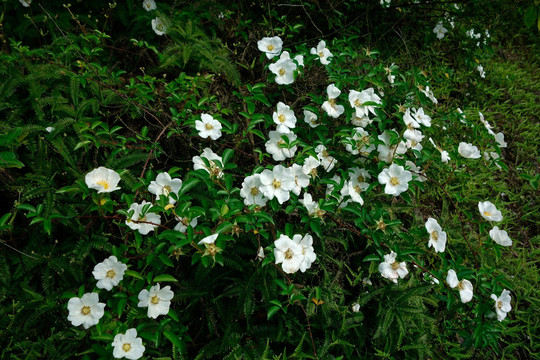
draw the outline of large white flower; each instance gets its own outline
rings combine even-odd
[[[416,128],[420,128],[420,124],[415,120],[411,114],[411,109],[411,108],[406,108],[406,109],[403,115],[403,120],[405,124],[409,130],[412,130]],[[416,109],[414,108],[412,108],[413,111],[416,111]]]
[[[323,103],[322,107],[328,115],[334,118],[338,118],[345,110],[343,105],[337,105],[337,99],[342,92],[333,84],[329,84],[327,88],[328,100]]]
[[[175,204],[176,200],[169,194],[175,194],[176,198],[182,186],[182,180],[177,178],[173,179],[171,177],[168,173],[164,172],[157,175],[156,180],[151,182],[148,188],[148,191],[156,196],[158,199],[162,196],[168,198],[170,204]]]
[[[303,247],[298,243],[294,241],[287,236],[282,233],[278,239],[274,241],[275,249],[274,248],[275,264],[282,264],[282,268],[285,273],[294,273],[300,269],[304,260]]]
[[[166,23],[159,17],[154,19],[151,22],[152,28],[156,34],[160,36],[164,35],[167,31],[167,27]]]
[[[438,223],[436,219],[432,218],[428,218],[425,224],[425,227],[430,237],[428,244],[428,248],[429,247],[433,246],[435,252],[444,252],[447,238],[446,232],[442,231],[441,227]]]
[[[285,50],[281,55],[279,60],[275,63],[269,65],[269,70],[276,75],[275,80],[277,84],[283,85],[292,84],[294,81],[294,73],[297,69],[297,65],[290,57],[289,53]]]
[[[443,27],[442,22],[438,22],[433,31],[437,36],[437,37],[439,40],[444,38],[445,34],[449,31],[447,29]]]
[[[293,132],[287,133],[282,133],[278,131],[269,131],[269,140],[265,144],[266,151],[270,154],[275,161],[282,161],[295,155],[298,146],[295,145],[289,148],[279,146],[286,144],[282,137],[285,137],[289,139],[289,144],[297,139],[297,137]]]
[[[295,179],[290,168],[286,168],[281,165],[277,165],[271,170],[266,169],[260,174],[260,178],[262,185],[261,190],[266,197],[271,200],[275,197],[277,198],[279,203],[282,204],[290,198],[290,192],[295,186]]]
[[[369,88],[359,92],[352,89],[349,93],[349,101],[351,106],[355,109],[356,113],[356,117],[361,118],[368,117],[369,113],[376,115],[375,110],[375,105],[365,105],[365,103],[373,102],[378,104],[382,104],[381,98],[375,93],[373,88]]]
[[[119,174],[113,170],[106,168],[101,166],[85,175],[85,182],[88,187],[92,189],[98,190],[98,193],[111,192],[121,188],[117,186],[120,180]]]
[[[510,291],[503,289],[502,293],[501,294],[498,298],[495,294],[491,294],[491,298],[495,301],[495,307],[498,321],[503,321],[506,317],[508,312],[512,310]]]
[[[219,161],[222,165],[222,157],[216,154],[209,148],[205,148],[200,156],[193,156],[192,160],[194,164],[194,170],[203,169],[209,173],[211,177],[220,178],[223,176],[223,170],[213,161],[215,160]],[[208,167],[202,159],[203,158],[207,159],[209,163]]]
[[[421,142],[423,140],[424,136],[420,130],[414,129],[412,130],[408,129],[404,131],[403,137],[407,140],[406,143],[407,148],[412,149],[419,151],[423,150],[423,145],[422,147]]]
[[[72,298],[68,301],[68,306],[69,314],[67,319],[71,322],[73,326],[77,326],[82,325],[86,329],[94,325],[96,325],[104,314],[105,303],[99,303],[99,298],[97,293],[86,293],[80,298],[76,297]]]
[[[154,230],[157,226],[161,224],[161,218],[159,214],[148,212],[148,210],[151,206],[151,204],[144,201],[141,204],[133,203],[128,210],[128,213],[133,211],[131,218],[126,219],[126,224],[133,230],[138,230],[142,235],[146,235],[150,232]]]
[[[31,5],[32,1],[33,0],[19,0],[21,4],[25,7],[29,7]]]
[[[322,65],[328,65],[330,62],[330,58],[334,55],[326,48],[326,44],[324,40],[322,40],[318,43],[317,48],[311,48],[310,53],[314,55],[318,55]]]
[[[267,58],[270,59],[281,54],[283,42],[281,38],[277,36],[273,37],[265,37],[257,42],[258,49],[266,54]]]
[[[478,208],[480,213],[486,220],[498,222],[503,220],[503,218],[502,213],[498,210],[497,209],[494,204],[489,201],[484,201],[486,202],[479,202],[478,204]]]
[[[389,279],[396,283],[398,278],[404,278],[408,273],[405,261],[400,263],[396,261],[397,254],[392,250],[391,253],[384,256],[385,261],[379,264],[379,271],[382,277]]]
[[[378,181],[383,185],[385,185],[385,193],[390,195],[397,196],[408,189],[408,182],[412,180],[412,175],[410,171],[404,169],[404,167],[396,164],[392,164],[389,168],[383,169],[381,173],[378,176]]]
[[[113,348],[113,356],[116,358],[126,358],[131,360],[135,360],[141,358],[145,350],[145,348],[142,343],[142,339],[139,337],[137,337],[137,332],[135,328],[132,328],[127,330],[125,334],[120,333],[115,336],[112,344]]]
[[[282,102],[277,103],[277,110],[273,114],[273,121],[277,126],[276,130],[281,133],[287,133],[291,132],[291,129],[295,128],[297,119],[296,118],[293,110],[290,109],[290,107]]]
[[[390,145],[390,137],[387,131],[380,135],[378,135],[378,139],[384,142],[384,144],[377,144],[377,150],[379,154],[378,156],[379,160],[389,163],[392,163],[394,157],[399,158],[403,154],[407,153],[407,146],[404,141],[400,141],[398,144]],[[394,132],[394,130],[390,130]]]
[[[115,256],[111,256],[102,262],[95,265],[92,273],[94,277],[98,281],[96,285],[98,288],[107,290],[108,291],[112,290],[113,286],[117,286],[123,278],[124,273],[127,269],[127,265],[121,262],[119,262]]]
[[[260,180],[260,174],[255,174],[246,177],[242,183],[242,187],[240,191],[240,195],[244,200],[244,204],[248,206],[255,204],[259,206],[265,206],[267,201],[262,192],[260,188],[262,184]]]
[[[331,171],[337,163],[337,160],[329,154],[326,147],[323,145],[319,145],[315,148],[315,152],[317,153],[320,163],[327,172]]]
[[[458,288],[460,294],[461,302],[466,303],[472,299],[473,295],[473,287],[472,283],[468,280],[464,279],[464,280],[459,281],[456,273],[452,268],[448,273],[446,281],[451,288]]]
[[[292,240],[301,246],[303,258],[299,268],[300,272],[304,272],[311,267],[311,265],[316,259],[316,255],[314,251],[313,244],[313,239],[311,235],[307,234],[303,237],[299,234],[294,235]]]
[[[481,157],[481,153],[477,147],[471,144],[463,142],[460,142],[459,146],[458,147],[458,152],[462,157],[472,159],[476,159]]]
[[[155,319],[160,315],[166,315],[169,311],[171,301],[175,294],[171,291],[170,286],[166,286],[162,289],[160,289],[160,285],[159,283],[151,287],[149,291],[145,289],[141,290],[138,296],[139,302],[137,306],[140,307],[148,307],[148,317]]]
[[[156,4],[154,0],[144,0],[143,3],[143,7],[146,11],[150,11],[158,9],[157,8]]]
[[[304,174],[305,174],[314,178],[317,176],[317,167],[321,165],[321,161],[319,159],[312,156],[310,156],[304,160],[304,164],[302,167]]]
[[[505,230],[501,230],[496,226],[494,226],[492,230],[489,231],[489,234],[492,240],[496,242],[498,244],[502,246],[512,246],[512,241]]]
[[[222,126],[220,122],[212,117],[211,115],[203,113],[201,116],[201,120],[196,120],[195,123],[196,128],[199,132],[199,136],[204,139],[209,137],[213,140],[216,140],[222,136],[221,130]]]

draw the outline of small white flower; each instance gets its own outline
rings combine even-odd
[[[508,312],[512,310],[510,291],[503,289],[502,293],[501,294],[498,298],[495,294],[491,294],[491,298],[495,301],[495,307],[498,321],[503,321],[506,317]]]
[[[404,278],[408,273],[405,261],[400,263],[396,261],[397,254],[392,250],[391,253],[384,256],[385,261],[379,264],[379,271],[382,277],[389,279],[396,283],[398,278]]]
[[[33,0],[19,0],[21,4],[25,7],[29,7],[31,5],[32,1]]]
[[[408,159],[405,164],[406,167],[408,167],[412,174],[414,180],[418,181],[423,182],[427,180],[427,178],[421,168]]]
[[[258,49],[266,54],[267,58],[270,59],[281,54],[283,42],[281,38],[277,36],[274,37],[265,37],[257,42]]]
[[[112,290],[113,286],[117,286],[123,278],[124,273],[127,269],[127,265],[121,262],[119,262],[115,256],[111,256],[102,262],[95,265],[92,273],[94,277],[98,281],[96,285],[98,288],[107,290],[108,291]]]
[[[349,93],[349,101],[350,105],[354,108],[356,113],[356,117],[361,118],[368,117],[369,113],[376,115],[375,109],[375,105],[363,105],[366,103],[373,102],[380,105],[382,102],[381,98],[375,93],[373,88],[369,88],[359,92],[352,89]]]
[[[319,159],[312,156],[310,156],[304,160],[304,164],[302,167],[304,174],[305,174],[314,178],[317,176],[317,167],[321,165],[321,161]]]
[[[207,114],[201,114],[201,120],[196,120],[195,123],[196,130],[198,130],[201,138],[205,139],[209,137],[213,140],[216,140],[222,136],[221,130],[222,126],[220,122],[212,117],[211,115]]]
[[[353,312],[358,313],[360,310],[360,305],[358,303],[354,303],[351,308]]]
[[[425,224],[425,227],[430,237],[428,244],[428,248],[429,247],[433,246],[435,252],[444,252],[447,238],[446,232],[442,231],[441,227],[438,223],[436,219],[432,218],[428,218]]]
[[[67,307],[69,311],[68,320],[75,326],[83,325],[85,329],[97,324],[104,314],[105,303],[99,303],[98,293],[91,293],[85,293],[81,298],[75,297],[71,298],[68,302],[68,306]]]
[[[244,200],[244,204],[247,206],[255,204],[259,206],[265,206],[267,201],[262,192],[260,188],[262,184],[260,180],[260,174],[255,174],[246,177],[242,184],[242,188],[240,191],[240,195]]]
[[[303,168],[302,166],[297,164],[293,164],[290,168],[293,176],[295,180],[295,186],[291,191],[298,196],[299,196],[302,190],[308,186],[309,186],[310,182],[310,177],[303,172]]]
[[[148,317],[155,319],[161,315],[166,315],[169,311],[170,306],[172,298],[174,297],[174,293],[171,291],[170,286],[166,286],[162,289],[160,289],[160,285],[159,283],[151,287],[149,291],[144,289],[139,293],[138,298],[139,302],[137,306],[140,307],[148,307]]]
[[[338,118],[345,110],[343,105],[337,105],[337,99],[342,92],[333,84],[329,84],[327,88],[328,100],[323,103],[322,106],[323,110],[330,116],[334,118]]]
[[[283,136],[284,137],[288,138],[290,143],[296,140],[297,136],[292,132],[288,133],[283,133],[276,131],[269,131],[269,140],[265,144],[266,151],[270,154],[275,161],[282,161],[288,158],[292,158],[295,154],[297,150],[297,146],[295,145],[289,148],[279,146],[287,143],[283,140]]]
[[[478,208],[480,213],[486,220],[498,222],[503,220],[503,218],[502,213],[498,210],[497,209],[494,204],[488,201],[484,201],[486,202],[479,202],[478,204]]]
[[[437,37],[439,40],[444,38],[445,34],[449,31],[447,29],[443,27],[442,22],[438,22],[433,31],[437,36]]]
[[[311,265],[316,259],[316,255],[314,251],[313,245],[313,239],[311,235],[307,234],[303,237],[299,234],[294,235],[292,240],[298,244],[299,244],[302,250],[301,251],[303,258],[299,268],[300,272],[304,272],[311,267]]]
[[[144,201],[141,204],[133,203],[128,210],[128,213],[133,211],[131,218],[126,219],[126,224],[133,230],[138,230],[142,235],[146,235],[150,232],[154,230],[157,226],[161,224],[161,218],[159,214],[148,212],[148,208],[150,208],[151,204]]]
[[[112,344],[113,348],[113,354],[114,358],[126,358],[131,360],[135,360],[141,358],[145,350],[145,348],[142,343],[142,339],[139,337],[137,337],[137,332],[135,328],[132,328],[127,330],[125,334],[120,333],[115,336]]]
[[[47,127],[46,128],[45,130],[50,133],[56,129],[53,127],[49,127],[51,126]]]
[[[297,69],[297,65],[290,57],[289,53],[285,50],[281,55],[279,60],[275,63],[269,65],[269,70],[276,75],[275,80],[277,84],[284,85],[292,84],[294,81],[294,73]]]
[[[85,175],[85,182],[88,187],[92,189],[98,190],[98,193],[111,192],[121,188],[117,186],[120,180],[119,174],[113,170],[106,168],[101,166]]]
[[[293,111],[289,106],[281,102],[277,103],[277,110],[273,114],[273,121],[277,126],[276,130],[281,133],[288,133],[292,131],[290,130],[295,128],[297,120]]]
[[[282,204],[290,198],[290,192],[295,186],[295,179],[290,168],[286,168],[281,165],[277,165],[271,170],[266,169],[260,174],[260,178],[262,185],[261,190],[266,197],[271,200],[275,197],[277,198],[279,203]]]
[[[302,246],[298,243],[294,241],[287,236],[282,233],[278,239],[274,241],[275,249],[274,248],[275,264],[282,264],[282,268],[285,273],[294,273],[299,270],[302,264],[304,259],[303,250]]]
[[[498,132],[500,133],[494,134],[495,139],[498,144],[500,148],[506,148],[507,146],[507,144],[504,139],[504,135],[502,132]]]
[[[322,218],[326,212],[325,211],[320,209],[318,202],[313,201],[312,196],[312,195],[306,192],[304,195],[303,199],[299,199],[299,202],[303,204],[306,208],[309,216],[317,217]]]
[[[320,125],[320,123],[318,120],[317,115],[312,112],[308,110],[305,110],[303,111],[304,115],[304,120],[310,127],[314,128]]]
[[[460,295],[461,303],[467,303],[472,299],[473,295],[473,286],[470,281],[465,279],[460,281],[458,280],[456,272],[452,268],[448,273],[446,281],[451,288],[455,288],[458,287]]]
[[[183,217],[175,216],[176,220],[180,221],[177,224],[174,228],[175,231],[184,232],[182,233],[186,232],[188,226],[191,226],[193,229],[198,223],[198,217],[193,217],[195,218],[191,219],[188,217]]]
[[[314,55],[318,55],[322,65],[328,65],[330,62],[330,58],[334,55],[326,48],[326,44],[324,40],[322,40],[318,43],[317,48],[311,48],[310,53]]]
[[[157,8],[156,4],[154,0],[144,0],[143,3],[143,7],[146,11],[150,11],[158,9]]]
[[[262,261],[265,257],[264,249],[261,247],[263,246],[259,247],[257,254],[257,259],[260,261]]]
[[[489,234],[492,240],[496,242],[498,244],[502,246],[512,246],[512,241],[505,230],[501,230],[496,226],[494,226],[492,230],[489,231]]]
[[[167,31],[167,26],[165,22],[160,18],[159,17],[154,19],[151,22],[152,28],[157,35],[160,36],[164,35]]]
[[[337,163],[337,160],[329,154],[325,146],[323,145],[319,145],[315,148],[315,152],[317,153],[320,163],[327,172],[331,171]]]
[[[218,238],[219,234],[214,234],[204,238],[197,243],[197,245],[204,245],[205,247],[205,251],[203,255],[203,256],[207,256],[209,255],[213,257],[218,253],[222,251],[222,249],[218,247],[215,243],[216,239]]]
[[[429,86],[426,86],[425,89],[421,89],[420,91],[431,100],[434,104],[438,104],[438,100],[435,98],[433,93]]]
[[[378,181],[383,185],[385,185],[385,193],[390,195],[397,196],[408,189],[408,182],[412,180],[412,175],[410,171],[404,169],[404,167],[396,164],[392,164],[389,168],[383,169],[381,173],[378,176]]]
[[[416,128],[420,128],[420,124],[415,120],[411,114],[411,109],[411,108],[407,108],[404,113],[403,116],[403,120],[405,124],[409,130],[412,130]],[[416,109],[414,108],[413,107],[412,109],[416,114]]]
[[[170,204],[175,204],[176,200],[171,197],[170,194],[175,194],[177,197],[182,185],[182,180],[177,178],[173,179],[171,177],[168,173],[164,172],[157,175],[156,180],[151,182],[148,188],[148,191],[156,196],[158,199],[162,196],[168,198]]]
[[[354,155],[360,154],[366,156],[370,154],[375,149],[375,145],[371,144],[371,139],[368,132],[361,127],[354,128],[354,135],[350,138],[346,138],[346,142],[345,146],[347,151]]]
[[[412,115],[417,122],[427,127],[431,127],[431,117],[425,114],[423,108],[419,108],[418,110],[414,108],[412,110],[413,114]]]
[[[379,154],[378,156],[379,160],[389,163],[392,163],[394,157],[398,158],[403,154],[407,152],[407,147],[405,142],[401,141],[396,145],[390,145],[390,136],[386,130],[382,135],[378,135],[378,139],[385,143],[377,145],[377,150]],[[394,132],[396,131],[390,130]]]
[[[304,56],[302,55],[298,55],[294,57],[294,60],[297,62],[298,66],[302,66],[303,68],[304,64]]]
[[[220,178],[223,176],[223,172],[221,168],[213,161],[216,160],[222,163],[222,157],[216,154],[209,148],[205,148],[200,156],[193,156],[192,160],[194,164],[194,170],[203,169],[209,173],[211,177]],[[202,159],[203,158],[207,159],[209,163],[208,167]]]
[[[484,69],[482,65],[478,65],[477,67],[477,71],[479,72],[480,77],[485,78],[485,73]]]
[[[458,147],[458,152],[462,157],[472,159],[476,159],[481,157],[481,153],[477,147],[471,144],[463,142],[460,142],[459,146]]]
[[[424,136],[420,130],[414,129],[412,130],[408,129],[404,131],[403,137],[407,140],[406,143],[407,148],[412,149],[419,151],[423,150],[423,145],[422,147],[421,142],[423,140]]]

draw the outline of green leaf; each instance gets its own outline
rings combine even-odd
[[[169,330],[165,330],[164,329],[163,334],[172,344],[178,348],[183,348],[185,344],[183,342],[180,337],[179,337],[173,332]]]
[[[377,255],[370,255],[366,256],[363,260],[363,262],[374,261],[380,261],[380,257]]]
[[[178,280],[174,277],[171,275],[167,274],[163,274],[155,277],[153,280],[154,284],[156,282],[178,282]]]
[[[524,19],[525,25],[529,28],[533,26],[537,18],[537,14],[538,10],[534,5],[531,5],[526,11],[524,15]]]
[[[280,310],[280,307],[276,306],[272,306],[269,310],[268,308],[267,316],[267,320],[268,320]]]
[[[142,280],[144,280],[144,279],[138,272],[131,270],[127,270],[123,273],[126,275]]]
[[[196,186],[200,181],[200,180],[195,178],[191,178],[183,182],[182,187],[179,193],[179,195],[182,195]]]
[[[320,222],[317,220],[314,220],[310,221],[310,226],[311,228],[314,232],[319,238],[322,238],[321,227]]]
[[[223,165],[227,164],[231,157],[233,156],[234,152],[232,149],[228,148],[229,149],[225,149],[222,155],[222,161]]]

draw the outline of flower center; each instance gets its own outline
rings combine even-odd
[[[289,260],[293,258],[294,254],[292,250],[291,249],[287,249],[287,251],[285,253],[285,259]]]
[[[106,274],[107,279],[108,278],[112,278],[111,279],[115,277],[116,276],[116,272],[115,271],[111,269],[112,270],[108,270]]]
[[[279,180],[275,179],[274,179],[272,183],[272,186],[276,189],[280,188],[281,186],[281,182]]]
[[[391,268],[395,271],[399,268],[399,264],[396,260],[395,262],[391,264]]]
[[[210,244],[206,244],[206,252],[213,257],[221,250],[213,243]]]
[[[322,51],[318,53],[318,56],[322,58],[323,56],[324,58],[324,54]]]
[[[360,174],[357,178],[357,181],[360,182],[364,182],[365,180],[365,178],[361,175]]]
[[[158,304],[160,302],[160,298],[156,295],[154,295],[153,297],[152,295],[151,302],[153,304]]]
[[[464,281],[459,281],[458,286],[458,287],[460,291],[465,289],[463,282]]]
[[[361,103],[359,99],[356,99],[354,104],[355,104],[356,107],[361,107],[362,105],[362,101]]]
[[[497,307],[498,309],[502,309],[503,304],[502,301],[497,301]]]
[[[122,347],[122,348],[124,352],[128,352],[130,351],[132,347],[131,347],[130,343],[124,343]]]
[[[214,128],[210,123],[206,123],[205,126],[206,130],[212,130]]]
[[[354,188],[354,192],[355,190],[359,195],[362,191],[362,188],[360,186],[356,185]]]
[[[147,220],[146,216],[140,216],[138,220],[139,221],[143,221],[141,222],[147,221]]]
[[[256,187],[252,187],[250,191],[251,195],[256,196],[258,193],[259,195],[259,191]]]
[[[488,211],[484,211],[483,213],[484,215],[490,217],[488,216],[492,216],[493,215],[489,212]]]
[[[431,232],[431,236],[433,240],[437,241],[439,237],[438,235],[438,231],[435,230]]]
[[[168,195],[171,191],[172,190],[170,186],[166,185],[163,188],[163,193],[164,195]]]
[[[391,177],[390,182],[391,185],[396,186],[400,184],[399,179],[396,177]]]
[[[104,189],[105,190],[107,190],[108,189],[110,185],[109,184],[106,180],[100,180],[96,182],[97,185],[101,185]]]
[[[328,101],[332,108],[336,108],[335,107],[337,101],[336,98],[329,98],[329,100]]]
[[[327,150],[323,150],[322,152],[322,156],[325,158],[329,157],[329,152],[328,154]]]
[[[267,50],[270,51],[274,50],[274,46],[271,44],[270,43],[267,47]]]
[[[412,147],[416,147],[418,144],[419,143],[415,140],[411,140],[411,145]]]
[[[316,212],[315,211],[317,217],[321,218],[325,215],[325,211],[320,209],[317,209]]]
[[[282,114],[281,113],[278,117],[279,122],[284,123],[286,121],[286,117]]]
[[[85,306],[81,309],[81,313],[84,315],[89,315],[91,311],[90,307],[89,306]]]
[[[281,68],[278,72],[280,76],[284,76],[286,72],[285,69]]]

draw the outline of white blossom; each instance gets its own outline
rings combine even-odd
[[[383,277],[393,281],[394,283],[398,283],[397,278],[404,278],[408,273],[405,261],[400,263],[396,261],[397,254],[392,250],[391,253],[384,256],[384,262],[380,263],[378,268],[381,275]]]
[[[280,146],[286,144],[282,137],[288,138],[290,143],[296,140],[297,136],[292,132],[288,133],[282,133],[278,131],[269,131],[269,140],[265,144],[266,151],[270,154],[275,161],[282,161],[287,158],[291,158],[296,154],[297,146],[295,145],[289,148]]]
[[[164,35],[167,31],[168,28],[166,24],[162,19],[158,17],[159,18],[152,19],[151,23],[152,27],[152,28],[157,35],[160,36]]]
[[[334,118],[338,118],[345,110],[343,105],[337,105],[337,99],[342,92],[333,84],[329,84],[327,88],[328,101],[323,102],[322,107],[328,115]]]
[[[160,289],[160,285],[159,283],[149,289],[151,290],[142,289],[138,296],[139,304],[136,306],[141,307],[148,307],[148,317],[155,319],[161,315],[166,315],[169,311],[171,301],[174,296],[170,286],[166,286],[162,289]]]
[[[276,130],[281,133],[287,133],[291,132],[291,129],[295,128],[297,120],[293,111],[289,106],[281,102],[277,103],[277,110],[273,114],[273,121],[277,126]]]
[[[294,81],[294,73],[297,69],[297,65],[290,57],[289,53],[285,50],[281,55],[279,60],[275,63],[269,65],[269,70],[276,75],[275,80],[277,84],[284,85],[292,84]]]
[[[98,193],[108,193],[117,190],[121,188],[117,186],[120,180],[119,174],[113,170],[106,168],[101,166],[85,175],[85,182],[87,186],[91,189],[98,190]]]
[[[260,178],[262,185],[260,189],[263,192],[264,196],[271,200],[275,197],[277,198],[279,203],[282,204],[290,198],[290,192],[295,186],[295,179],[290,168],[286,168],[281,165],[277,165],[271,170],[266,169],[260,174]]]
[[[298,243],[294,241],[287,236],[282,233],[279,238],[274,241],[275,249],[274,248],[275,264],[282,264],[282,268],[284,272],[289,274],[294,273],[299,270],[304,260],[303,247]]]
[[[126,224],[133,230],[138,230],[140,234],[145,235],[154,230],[157,226],[161,224],[161,218],[159,214],[154,213],[147,211],[151,207],[151,203],[147,203],[145,200],[141,204],[133,203],[128,210],[128,213],[134,211],[130,218],[126,219]]]
[[[459,281],[456,273],[452,268],[448,273],[446,281],[451,288],[455,288],[457,287],[459,291],[460,297],[462,303],[466,303],[472,300],[473,294],[473,287],[472,283],[468,280],[464,279],[464,280]]]
[[[478,208],[480,213],[482,217],[489,221],[493,221],[498,222],[503,220],[503,218],[502,213],[498,210],[497,209],[494,204],[488,201],[484,201],[486,202],[479,202],[478,204]]]
[[[115,256],[111,256],[102,262],[95,265],[92,273],[94,277],[98,281],[96,285],[98,288],[107,290],[108,291],[112,290],[113,287],[118,285],[123,278],[124,273],[127,269],[127,265],[121,262],[119,262]]]
[[[396,164],[392,164],[389,168],[385,168],[378,176],[378,181],[383,185],[385,185],[385,193],[390,195],[397,196],[408,189],[408,182],[412,180],[412,175],[410,171],[404,169],[404,167]]]
[[[135,328],[132,328],[127,330],[125,334],[120,333],[115,336],[112,344],[113,348],[113,354],[114,358],[126,358],[131,360],[135,360],[141,358],[145,350],[145,348],[142,343],[142,339],[139,337],[137,337],[137,332]]]
[[[203,113],[201,116],[201,120],[196,120],[195,123],[196,130],[199,131],[199,136],[204,139],[209,137],[213,140],[216,140],[222,136],[221,130],[222,128],[222,124],[218,120],[214,119],[211,115]]]
[[[492,240],[496,242],[498,244],[502,246],[512,246],[512,241],[505,230],[501,230],[496,226],[494,226],[492,230],[489,231],[489,234]]]
[[[156,4],[154,0],[144,0],[142,5],[145,10],[148,11],[156,10],[157,8]]]
[[[330,58],[334,55],[326,48],[326,44],[324,40],[322,40],[318,43],[317,48],[311,48],[310,53],[314,55],[318,55],[322,65],[328,65],[330,62]]]
[[[67,319],[71,322],[73,326],[77,326],[82,325],[86,329],[94,325],[96,325],[104,314],[105,303],[99,303],[99,298],[97,293],[91,292],[93,293],[85,293],[81,298],[75,297],[69,299],[68,304],[69,315]]]
[[[510,291],[503,289],[501,294],[498,298],[495,294],[491,294],[491,299],[495,300],[495,307],[498,321],[503,321],[506,317],[508,312],[512,310]]]
[[[265,53],[267,58],[270,59],[281,54],[283,42],[281,38],[277,36],[273,37],[265,37],[257,42],[258,48],[261,51]]]
[[[481,154],[478,148],[470,143],[460,142],[459,146],[458,147],[458,152],[462,157],[472,159],[476,159],[481,157]]]
[[[436,219],[429,217],[425,224],[425,227],[428,233],[430,238],[429,237],[428,247],[432,247],[437,252],[444,252],[447,238],[446,232],[442,231],[441,227],[438,223]]]
[[[263,185],[260,180],[260,174],[255,174],[246,177],[242,184],[242,188],[240,191],[240,195],[244,200],[244,204],[248,206],[255,204],[259,206],[265,206],[268,199],[264,197],[262,192],[259,188]]]
[[[148,188],[148,191],[156,196],[158,199],[162,196],[168,198],[169,204],[175,204],[176,200],[169,194],[175,194],[176,198],[182,186],[182,180],[177,178],[173,179],[171,177],[168,173],[164,172],[157,175],[156,180],[151,182]]]
[[[192,160],[194,164],[194,170],[203,169],[209,173],[213,177],[217,178],[221,178],[223,175],[222,169],[216,164],[214,160],[219,161],[222,165],[222,157],[214,153],[211,149],[207,147],[203,151],[202,156],[193,156]],[[208,167],[202,159],[203,158],[208,160],[209,164]]]

